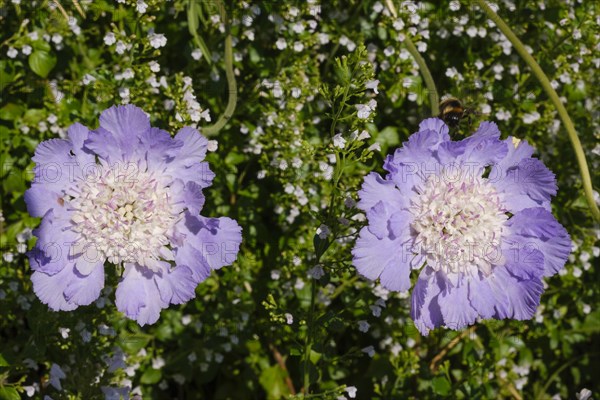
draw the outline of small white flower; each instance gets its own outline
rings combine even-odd
[[[381,82],[378,80],[371,80],[367,82],[366,83],[365,85],[366,89],[370,89],[374,91],[375,95],[379,93],[378,88],[378,84]]]
[[[316,233],[321,239],[325,239],[329,236],[331,232],[329,227],[326,225],[322,224],[317,228]]]
[[[85,74],[83,78],[82,79],[82,83],[85,85],[87,85],[95,81],[96,79],[96,78],[89,74]]]
[[[585,388],[578,393],[576,395],[577,400],[587,400],[591,399],[592,392],[589,389]]]
[[[6,54],[10,58],[15,58],[18,54],[18,50],[10,46]]]
[[[452,2],[451,0],[449,7],[451,11],[457,11],[461,8],[460,1],[453,0]]]
[[[355,398],[356,397],[357,389],[355,386],[350,386],[343,389],[349,394],[347,395],[351,398]]]
[[[59,328],[59,333],[60,331],[61,336],[63,339],[67,339],[69,337],[70,329],[68,328],[61,328],[63,327]]]
[[[334,146],[339,148],[342,149],[345,147],[346,143],[346,139],[344,139],[340,133],[337,133],[333,138],[333,142]]]
[[[129,98],[130,94],[130,92],[129,88],[119,88],[119,94],[122,99],[126,99]]]
[[[287,49],[287,43],[285,39],[284,38],[280,38],[276,41],[275,45],[278,50],[284,50],[286,47]]]
[[[294,51],[297,52],[301,52],[304,48],[304,44],[302,42],[298,41],[296,41],[293,46]]]
[[[307,273],[310,278],[315,279],[319,279],[324,276],[324,272],[325,273],[321,265],[316,265],[316,266],[310,269]]]
[[[152,33],[148,35],[148,36],[150,43],[151,46],[156,49],[160,48],[165,46],[167,42],[167,39],[164,34],[160,34]]]
[[[289,313],[285,313],[286,322],[288,325],[292,325],[294,320],[293,319],[293,315]]]
[[[201,49],[194,49],[191,54],[192,58],[195,60],[200,60],[202,56],[202,52]]]
[[[589,314],[591,311],[591,306],[587,304],[584,304],[582,310],[584,314]]]
[[[466,31],[467,35],[472,38],[477,36],[478,30],[475,26],[470,26]]]
[[[155,61],[150,61],[148,64],[150,68],[151,71],[156,73],[160,71],[160,65]]]
[[[121,55],[127,50],[127,46],[123,41],[119,40],[116,45],[115,52],[116,50],[117,54]]]
[[[375,109],[377,104],[375,100],[371,99],[368,104],[359,104],[355,105],[355,106],[357,110],[357,117],[360,119],[367,119]]]
[[[148,5],[142,0],[138,0],[136,5],[136,9],[140,14],[144,14],[146,11],[148,7]]]
[[[359,331],[365,333],[369,331],[370,325],[367,321],[363,320],[359,320],[361,321],[358,321],[358,327]]]
[[[218,148],[218,144],[217,140],[209,140],[207,146],[207,150],[210,152],[215,152]]]
[[[535,122],[541,118],[541,115],[536,111],[533,112],[524,114],[522,118],[524,123],[527,124],[531,124],[534,122]]]
[[[58,44],[59,44],[63,41],[63,37],[59,34],[53,34],[51,39],[53,43]]]
[[[123,71],[122,76],[123,79],[130,79],[134,77],[134,73],[132,69],[130,68],[128,68]]]
[[[382,316],[381,315],[381,307],[380,307],[376,305],[371,305],[370,308],[373,315],[373,316],[378,317]]]
[[[66,376],[64,372],[59,365],[55,364],[52,364],[49,377],[49,384],[55,388],[60,391],[62,390],[60,379],[62,379],[66,378]]]
[[[322,45],[325,45],[329,43],[330,39],[329,35],[326,33],[319,33],[318,36],[319,43]]]
[[[24,55],[28,55],[31,54],[32,50],[32,47],[28,45],[24,45],[21,50]]]
[[[32,397],[35,393],[36,392],[36,388],[33,386],[23,386],[23,389],[25,389],[25,391],[28,397]],[[13,1],[14,3],[14,0]]]
[[[155,369],[159,370],[160,369],[166,364],[164,359],[162,357],[158,356],[152,360],[152,368]]]
[[[370,151],[377,152],[381,151],[381,148],[380,143],[377,142],[369,146],[367,150]]]
[[[363,347],[362,352],[363,352],[369,355],[369,357],[373,358],[375,354],[375,350],[373,346],[368,346],[364,348]]]

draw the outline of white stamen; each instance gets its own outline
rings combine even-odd
[[[475,274],[478,270],[486,275],[492,272],[492,266],[501,263],[500,241],[504,223],[508,218],[495,189],[485,178],[473,177],[461,170],[461,176],[457,179],[445,179],[443,174],[430,176],[420,188],[420,194],[410,208],[415,218],[411,226],[417,233],[415,244],[427,257],[427,264],[436,270],[441,270],[447,273],[464,273]]]
[[[127,263],[138,263],[154,270],[160,270],[158,262],[168,256],[169,250],[165,247],[169,244],[173,226],[177,221],[178,215],[171,212],[168,189],[164,187],[148,172],[140,172],[134,175],[119,175],[113,168],[107,171],[81,180],[73,192],[68,205],[74,210],[72,217],[73,231],[80,233],[85,246],[94,246],[99,255],[114,264]]]

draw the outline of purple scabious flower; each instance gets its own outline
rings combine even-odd
[[[99,128],[93,131],[77,122],[68,128],[68,139],[52,139],[39,144],[32,159],[36,164],[34,181],[25,196],[29,214],[43,219],[34,233],[38,238],[35,248],[29,253],[34,293],[53,310],[70,310],[89,304],[98,298],[104,285],[104,270],[106,262],[123,270],[116,292],[116,307],[141,325],[156,323],[162,309],[172,304],[182,304],[195,297],[195,287],[214,270],[230,264],[236,259],[241,241],[241,228],[234,220],[225,217],[209,218],[199,215],[205,200],[202,190],[211,185],[214,175],[204,160],[208,142],[195,128],[183,127],[173,138],[168,132],[152,127],[146,114],[138,106],[112,106],[101,114]]]
[[[534,149],[525,142],[512,139],[500,140],[500,133],[495,123],[483,122],[473,135],[460,141],[450,140],[447,127],[440,119],[433,118],[422,121],[417,133],[385,160],[384,168],[388,173],[384,178],[374,172],[366,176],[361,190],[358,207],[366,213],[368,224],[361,230],[353,252],[353,263],[361,275],[372,280],[379,279],[383,286],[392,291],[408,291],[411,287],[411,269],[421,269],[412,292],[411,316],[421,334],[427,335],[431,329],[442,326],[457,330],[473,323],[478,319],[530,319],[538,307],[543,287],[542,278],[553,275],[564,266],[571,249],[570,237],[564,228],[551,214],[550,199],[557,191],[554,174],[539,160],[531,157]]]

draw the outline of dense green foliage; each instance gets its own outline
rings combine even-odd
[[[0,161],[1,169],[0,270],[0,398],[103,398],[110,388],[128,387],[145,398],[228,399],[336,398],[356,393],[357,399],[454,398],[571,399],[584,388],[600,393],[600,271],[598,267],[600,231],[585,203],[573,150],[555,110],[526,65],[480,9],[470,2],[395,2],[400,18],[393,19],[384,1],[365,0],[224,2],[196,0],[104,0],[18,1],[0,0]],[[354,206],[363,177],[371,170],[380,172],[384,157],[414,133],[421,119],[430,115],[428,93],[416,64],[402,42],[410,36],[430,68],[441,95],[455,95],[482,114],[462,124],[458,135],[468,135],[482,119],[496,121],[504,134],[527,140],[557,176],[559,189],[552,211],[573,237],[574,250],[563,272],[549,279],[536,318],[530,321],[484,321],[461,332],[441,328],[422,338],[411,322],[409,294],[392,293],[356,275],[350,251],[365,217]],[[43,140],[60,136],[76,121],[95,129],[100,112],[114,104],[132,103],[147,111],[154,125],[173,132],[185,125],[207,127],[223,114],[230,96],[224,64],[225,36],[233,36],[233,70],[238,87],[235,114],[214,137],[219,147],[207,156],[216,177],[202,214],[235,218],[243,228],[243,245],[236,263],[214,273],[198,287],[196,300],[164,310],[158,323],[141,328],[114,309],[115,272],[107,268],[110,278],[97,303],[71,312],[51,312],[32,292],[26,251],[35,244],[30,232],[40,221],[29,216],[22,196],[31,179],[33,149]],[[499,13],[529,48],[555,86],[577,128],[597,188],[600,174],[600,125],[598,97],[600,92],[600,13],[594,1],[499,1]],[[62,390],[48,384],[53,363],[63,369]],[[166,45],[157,44],[152,32],[166,35]],[[198,114],[209,109],[211,123]],[[371,112],[359,116],[372,99]],[[332,139],[340,132],[345,146]],[[193,95],[202,108],[194,110]]]

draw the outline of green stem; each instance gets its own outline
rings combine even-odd
[[[225,111],[213,125],[202,128],[202,133],[206,136],[216,136],[219,132],[232,117],[236,107],[237,101],[237,85],[233,69],[233,62],[232,37],[224,6],[222,2],[219,2],[219,5],[221,16],[226,26],[227,32],[225,42],[225,57],[224,57],[226,77],[228,86],[228,102]]]
[[[304,396],[308,395],[310,392],[310,374],[309,367],[310,355],[312,351],[312,332],[314,320],[314,311],[315,307],[316,291],[317,287],[314,278],[311,278],[311,300],[309,318],[307,322],[307,335],[305,343],[304,356]]]
[[[561,119],[566,129],[573,148],[575,152],[581,176],[586,199],[593,217],[596,221],[600,221],[600,212],[594,200],[591,178],[584,152],[573,123],[566,109],[562,103],[557,93],[551,85],[549,80],[539,65],[532,56],[528,53],[523,44],[505,22],[488,6],[484,0],[477,0],[477,2],[490,19],[494,22],[515,48],[519,54],[529,66],[556,108]]]
[[[439,113],[439,96],[431,73],[427,66],[426,62],[420,54],[411,39],[406,34],[403,41],[409,52],[413,57],[418,65],[428,91],[432,116],[437,116]],[[386,6],[395,19],[398,17],[397,12],[392,0],[385,0]]]

